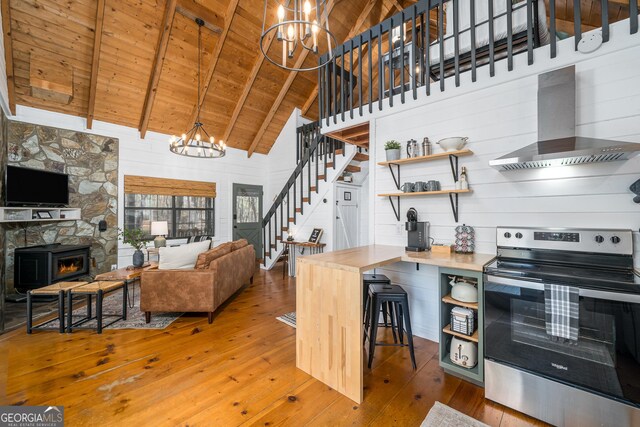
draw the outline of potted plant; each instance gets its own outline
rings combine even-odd
[[[399,142],[394,140],[391,140],[386,142],[384,147],[386,152],[386,157],[387,161],[399,160],[400,158],[400,150],[401,146]]]
[[[123,242],[123,243],[131,245],[135,250],[133,257],[133,267],[141,267],[144,263],[144,255],[141,249],[145,247],[145,234],[142,229],[135,228],[130,229],[119,229],[119,233]]]

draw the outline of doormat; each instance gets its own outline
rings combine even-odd
[[[276,319],[294,328],[296,328],[296,312],[292,312],[284,314],[282,316],[276,317]]]
[[[434,405],[430,410],[427,416],[420,426],[422,427],[488,427],[487,425],[456,410],[448,406],[436,401]]]
[[[127,310],[127,319],[118,321],[106,328],[106,330],[113,329],[164,329],[180,317],[184,313],[152,313],[150,323],[145,323],[145,313],[140,310],[140,290],[137,284],[129,287],[129,301],[132,297],[134,300],[133,308],[128,305]],[[112,314],[120,314],[122,311],[122,292],[119,290],[106,297],[103,301],[103,314],[107,315]],[[86,306],[73,310],[74,321],[80,320],[86,313]],[[78,326],[96,328],[97,324],[95,319]],[[57,320],[47,326],[51,328],[57,330],[59,324]],[[96,313],[95,305],[96,297],[92,298],[92,315]],[[110,318],[104,318],[103,324],[110,322]]]

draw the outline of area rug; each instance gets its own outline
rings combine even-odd
[[[284,314],[282,316],[276,317],[276,319],[294,328],[296,328],[296,312],[292,312]]]
[[[433,407],[432,407],[424,421],[422,422],[421,427],[488,427],[487,425],[464,414],[448,406],[436,401]]]
[[[145,322],[145,315],[140,309],[140,291],[137,284],[129,288],[129,298],[127,310],[127,319],[117,321],[106,329],[164,329],[180,317],[183,313],[152,313],[150,324]],[[107,315],[114,314],[120,314],[122,311],[122,291],[118,290],[106,297],[103,302],[103,314]],[[86,313],[86,306],[73,310],[74,322],[80,320]],[[84,327],[96,328],[96,321],[93,320],[80,325]],[[47,327],[54,328],[58,328],[58,320],[50,323]],[[113,318],[103,318],[103,325],[111,322]],[[92,312],[95,316],[95,296],[92,305]],[[135,300],[131,308],[131,298]]]

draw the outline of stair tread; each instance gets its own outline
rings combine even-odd
[[[352,160],[359,162],[367,161],[369,160],[369,156],[368,154],[357,152]],[[342,149],[338,149],[337,151],[336,149],[336,155],[341,155],[343,154],[343,150]]]

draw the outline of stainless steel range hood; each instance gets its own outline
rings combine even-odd
[[[640,144],[596,138],[579,137],[575,135],[575,67],[571,66],[539,75],[538,90],[538,135],[539,141],[489,162],[490,166],[500,170],[513,170],[539,168],[552,166],[571,165],[621,160],[625,160],[640,152]]]

